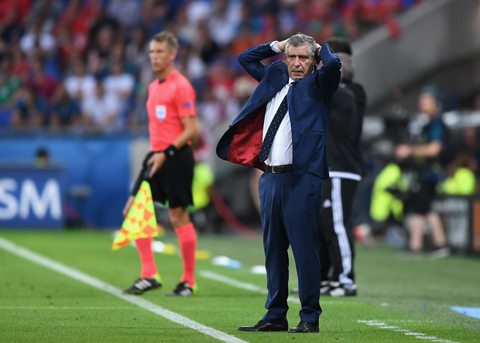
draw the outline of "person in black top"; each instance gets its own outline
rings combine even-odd
[[[356,130],[355,136],[359,140],[355,143],[359,145],[360,141],[361,134],[363,127],[363,118],[365,113],[367,98],[366,93],[363,86],[353,80],[353,74],[346,70],[346,72],[342,79],[342,83],[355,94],[355,102],[357,115],[356,117],[357,123],[355,124]],[[352,57],[352,50],[350,42],[347,39],[339,37],[332,37],[326,42],[329,44],[333,51],[340,53],[344,53]]]
[[[364,107],[358,110],[357,99],[353,90],[344,82],[348,80],[351,86],[354,72],[352,57],[344,53],[336,52],[342,63],[342,81],[333,100],[332,108],[327,135],[327,155],[330,179],[323,180],[323,201],[320,213],[321,218],[319,227],[321,272],[321,294],[332,296],[356,296],[356,287],[354,279],[354,259],[355,253],[354,246],[355,240],[351,218],[353,199],[359,182],[365,174],[363,159],[360,148],[360,138],[363,119],[359,112],[364,111]]]

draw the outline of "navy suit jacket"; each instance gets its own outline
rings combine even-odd
[[[327,43],[321,47],[320,56],[323,63],[322,67],[311,74],[295,82],[289,89],[287,98],[292,132],[293,172],[300,174],[311,173],[322,178],[328,178],[328,169],[326,151],[326,133],[333,96],[339,85],[341,74],[341,64],[339,59],[330,49]],[[267,103],[290,81],[286,61],[276,61],[270,67],[260,61],[276,55],[268,43],[249,48],[237,57],[241,65],[259,84],[240,113],[234,120],[219,142],[216,151],[219,157],[233,163],[247,165],[265,170],[265,165],[258,157],[262,143],[265,112]]]

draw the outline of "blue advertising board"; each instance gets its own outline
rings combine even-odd
[[[35,161],[38,150],[43,149],[47,151],[52,165],[59,165],[63,166],[65,194],[64,211],[65,220],[64,226],[71,224],[82,227],[99,228],[119,228],[123,221],[122,210],[129,195],[131,179],[130,173],[131,167],[130,163],[132,138],[128,135],[97,136],[71,135],[55,135],[38,133],[30,135],[4,135],[0,134],[0,165],[12,166]],[[0,209],[4,206],[0,197]],[[0,221],[0,228],[4,227],[4,223]]]
[[[0,228],[35,228],[62,229],[64,220],[63,207],[65,196],[64,172],[62,167],[53,167],[38,168],[34,166],[22,165],[0,165]]]

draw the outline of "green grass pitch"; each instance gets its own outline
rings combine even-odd
[[[401,259],[395,249],[383,245],[368,249],[357,246],[356,272],[359,295],[354,298],[321,298],[323,313],[320,318],[320,334],[248,333],[235,331],[238,326],[255,324],[265,313],[264,304],[266,297],[260,290],[267,288],[265,275],[252,274],[249,269],[255,265],[262,265],[264,261],[261,241],[249,241],[240,237],[199,235],[198,250],[209,250],[213,256],[225,255],[242,263],[242,269],[232,269],[213,265],[210,259],[197,261],[198,296],[187,298],[166,297],[166,293],[175,287],[181,275],[181,260],[179,255],[156,254],[156,260],[164,282],[163,288],[143,294],[140,298],[231,337],[230,341],[265,342],[480,342],[480,320],[452,311],[450,307],[455,306],[480,308],[480,259],[453,256],[442,260],[414,259]],[[221,342],[214,337],[172,321],[118,297],[0,248],[0,342]],[[114,252],[110,250],[112,233],[85,231],[60,232],[0,231],[0,237],[45,257],[121,289],[128,288],[139,275],[140,265],[137,251],[130,246]],[[290,326],[298,325],[300,304],[294,300],[289,303],[290,308],[288,316]],[[238,283],[238,287],[202,275],[201,270]],[[291,264],[290,287],[298,286],[292,257]],[[178,245],[175,234],[168,233],[160,241]]]

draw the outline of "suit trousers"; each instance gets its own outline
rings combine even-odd
[[[291,245],[298,275],[299,295],[301,304],[300,319],[318,325],[319,314],[323,313],[319,303],[320,293],[320,261],[318,253],[319,244],[318,233],[318,226],[320,207],[322,195],[322,183],[319,177],[308,173],[303,175],[299,175],[291,172],[276,174],[265,172],[261,177],[259,181],[260,207],[263,230],[263,239],[266,262],[268,296],[265,307],[268,311],[263,318],[264,321],[281,325],[287,325],[289,267],[288,247]]]

